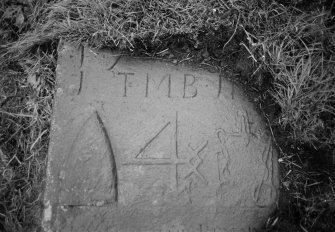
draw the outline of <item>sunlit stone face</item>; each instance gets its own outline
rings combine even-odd
[[[46,211],[43,224],[46,231],[210,231],[248,231],[253,228],[258,228],[267,218],[273,209],[278,196],[278,169],[275,149],[259,115],[240,89],[221,75],[154,60],[125,57],[117,54],[64,45],[60,51],[57,71],[58,89],[55,99],[48,167],[48,177],[45,196]]]

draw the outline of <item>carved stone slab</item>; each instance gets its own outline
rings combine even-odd
[[[274,208],[278,197],[278,179],[277,153],[261,118],[238,86],[229,82],[221,75],[155,60],[131,58],[115,53],[73,47],[65,45],[60,49],[57,71],[57,86],[48,163],[43,224],[45,231],[79,232],[84,231],[104,232],[109,231],[185,231],[198,232],[217,231],[241,232],[260,227],[265,221]]]

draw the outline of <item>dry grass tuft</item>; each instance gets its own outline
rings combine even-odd
[[[181,1],[176,0],[148,1],[98,0],[93,1],[87,0],[77,0],[75,1],[60,1],[46,8],[43,12],[46,16],[33,32],[28,33],[13,44],[10,45],[10,50],[12,54],[22,54],[36,45],[55,38],[60,38],[77,43],[86,43],[95,47],[101,47],[105,46],[112,47],[134,49],[138,40],[146,40],[150,41],[151,47],[157,45],[162,37],[166,37],[166,35],[189,34],[195,35],[202,29],[217,29],[221,25],[230,26],[234,22],[228,19],[234,12],[229,3],[203,0]]]
[[[245,29],[249,42],[249,48],[252,54],[266,70],[270,71],[274,77],[273,88],[271,95],[282,110],[276,122],[284,129],[288,131],[290,140],[303,144],[307,143],[316,146],[335,146],[334,130],[330,129],[334,126],[332,120],[335,114],[335,68],[334,70],[335,60],[333,54],[335,50],[335,31],[326,26],[328,13],[323,11],[315,11],[306,13],[294,8],[288,8],[277,4],[273,4],[262,11],[258,11],[256,15],[246,19],[245,25],[252,29],[252,33]]]
[[[276,221],[275,226],[269,226],[275,231],[335,231],[335,183],[334,163],[335,135],[334,129],[335,111],[335,30],[330,26],[331,16],[324,8],[315,8],[308,12],[300,10],[292,6],[284,6],[275,2],[250,11],[248,17],[243,17],[242,22],[249,44],[245,47],[258,66],[252,78],[258,83],[271,82],[270,86],[261,98],[261,102],[270,99],[279,109],[271,117],[270,125],[275,133],[275,138],[279,145],[282,157],[280,158],[282,177],[282,195],[281,206],[272,221]],[[271,80],[266,79],[270,77],[261,70],[265,70],[271,73]],[[275,108],[263,109],[268,112]]]
[[[51,105],[53,97],[54,87],[54,70],[56,63],[56,56],[41,52],[37,52],[37,55],[28,57],[23,61],[13,66],[10,65],[3,67],[0,82],[0,92],[2,97],[0,101],[0,172],[2,176],[0,183],[0,212],[2,217],[0,217],[0,223],[5,231],[30,231],[39,225],[39,217],[41,212],[43,189],[43,183],[45,172],[46,162],[46,155],[48,147],[50,118],[52,110]]]
[[[5,0],[0,3],[0,95],[0,213],[0,231],[35,231],[39,229],[46,161],[46,155],[48,147],[50,118],[51,114],[51,104],[53,96],[56,59],[55,49],[44,49],[38,48],[25,54],[18,59],[16,55],[6,55],[7,48],[25,34],[32,30],[38,23],[47,1],[42,0],[22,1],[9,1]]]

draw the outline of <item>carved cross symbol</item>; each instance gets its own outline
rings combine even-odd
[[[174,152],[171,153],[170,157],[166,158],[139,158],[140,154],[142,154],[147,148],[166,128],[172,124],[171,122],[166,123],[139,151],[135,156],[133,160],[123,164],[126,165],[157,165],[170,166],[172,170],[171,173],[171,181],[173,181],[173,186],[176,191],[185,191],[185,183],[180,190],[178,189],[180,185],[178,182],[178,165],[184,165],[188,166],[188,170],[186,174],[182,178],[186,180],[192,175],[197,175],[203,183],[208,184],[208,182],[204,175],[198,170],[203,161],[199,154],[203,151],[208,144],[208,141],[197,151],[191,157],[187,159],[179,157],[178,134],[178,112],[176,112],[175,122],[173,122],[175,130],[174,133]]]

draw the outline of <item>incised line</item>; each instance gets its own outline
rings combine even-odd
[[[74,139],[71,144],[69,152],[66,156],[64,160],[63,159],[63,164],[64,166],[69,163],[70,157],[74,149],[75,145],[77,142],[78,141],[80,132],[84,129],[89,120],[89,118],[84,121],[84,122],[80,127]],[[60,177],[61,169],[59,169],[57,175],[58,179],[57,184],[57,189],[60,190],[61,186],[61,181]],[[57,204],[59,204],[60,200],[60,194],[57,194]]]
[[[243,116],[245,129],[245,133],[249,136],[246,137],[248,137],[248,141],[246,145],[246,148],[250,143],[250,138],[249,134],[251,134],[251,128],[250,123],[249,116],[247,111],[245,111],[245,116]]]
[[[185,186],[178,194],[179,197],[183,192],[186,192],[187,194],[189,203],[192,204],[192,186],[193,182],[191,179]]]
[[[81,93],[83,80],[83,71],[80,71],[80,77],[79,88],[77,94],[78,95]]]
[[[121,57],[122,56],[118,56],[115,60],[115,62],[111,65],[112,66],[107,69],[108,71],[109,69],[109,71],[113,69],[116,65],[120,59]]]
[[[61,207],[67,207],[71,209],[71,208],[82,207],[102,207],[107,205],[111,205],[115,204],[114,202],[102,201],[100,202],[93,203],[79,204],[74,204],[58,205]]]
[[[216,97],[219,97],[221,93],[222,79],[221,72],[219,75],[219,85],[218,96]]]
[[[105,139],[110,155],[110,159],[112,171],[113,179],[113,183],[111,187],[114,188],[115,194],[115,202],[118,202],[118,183],[117,170],[115,156],[112,147],[111,141],[108,134],[107,130],[98,112],[99,111],[95,111],[96,117],[99,123],[101,129],[104,135]]]
[[[221,152],[217,153],[218,168],[219,172],[219,179],[221,183],[224,182],[224,176],[230,175],[229,165],[230,165],[231,160],[228,149],[227,149],[226,145],[223,145],[224,147],[225,152],[222,150]],[[224,160],[221,164],[219,155],[222,154],[222,160]],[[224,153],[226,153],[226,159],[224,159]],[[225,164],[223,165],[223,169],[221,165],[224,162]]]
[[[169,88],[168,89],[168,98],[172,97],[171,96],[171,74],[169,74],[168,83]]]
[[[272,151],[271,140],[269,144],[269,145],[265,147],[262,153],[262,161],[263,161],[266,168],[264,175],[264,178],[267,180],[268,179],[270,174],[269,165],[268,165],[270,161],[270,165],[272,162],[271,163],[272,159]]]
[[[122,164],[125,165],[144,165],[148,166],[153,165],[158,165],[162,166],[167,165],[172,165],[173,170],[171,170],[171,175],[175,183],[174,182],[177,192],[179,187],[178,178],[178,165],[187,165],[190,171],[185,175],[181,178],[186,179],[188,186],[192,180],[187,180],[193,173],[200,178],[208,186],[208,181],[206,178],[198,169],[203,163],[203,159],[200,154],[208,145],[208,139],[206,142],[192,157],[187,159],[183,158],[179,158],[178,143],[178,112],[176,112],[175,127],[175,152],[168,158],[138,158],[139,154],[145,150],[149,146],[151,142],[155,139],[165,130],[167,126],[171,124],[171,122],[166,123],[154,137],[147,142],[143,148],[141,148],[139,152],[134,158],[138,159],[128,162]],[[184,184],[181,192],[180,193],[184,191],[186,184]],[[191,163],[193,159],[196,159],[195,164]]]
[[[190,203],[192,204],[191,193],[192,195],[192,188],[193,180],[191,179],[186,180],[193,174],[197,175],[206,185],[208,185],[208,181],[205,177],[198,169],[201,165],[203,163],[203,159],[201,158],[200,154],[205,148],[208,145],[208,141],[207,141],[204,146],[202,146],[198,152],[197,151],[196,156],[191,157],[189,160],[189,164],[191,171],[189,171],[189,173],[184,176],[184,180],[185,180],[188,182],[184,184],[182,189],[181,190],[178,195],[182,194],[181,193],[185,192],[188,194],[189,202]],[[197,156],[200,160],[196,166],[191,163],[191,160]]]
[[[80,65],[80,69],[83,65],[84,61],[84,46],[81,46],[81,52]]]
[[[208,140],[203,147],[198,151],[196,155],[199,159],[200,160],[196,166],[192,165],[191,161],[193,157],[189,159],[190,166],[192,167],[190,172],[186,175],[185,175],[184,179],[185,179],[191,176],[192,174],[193,173],[200,177],[200,178],[207,186],[208,182],[207,179],[205,177],[198,169],[203,162],[203,158],[199,155],[207,146],[208,144]]]
[[[177,160],[179,155],[178,152],[178,111],[176,111],[176,118],[175,127],[176,125],[175,132],[175,144],[176,156]]]
[[[254,199],[256,202],[257,204],[260,199],[260,192],[263,185],[263,181],[262,180],[261,184],[256,187],[254,191]]]
[[[140,149],[140,150],[136,156],[134,157],[136,158],[152,143],[164,130],[170,123],[169,121],[168,124],[167,122],[156,135],[146,143],[144,147]]]
[[[171,124],[171,122],[167,122],[162,128],[150,141],[145,144],[145,145],[135,157],[138,160],[124,163],[124,165],[162,165],[160,166],[167,165],[172,166],[173,170],[171,170],[171,174],[172,178],[175,181],[174,185],[178,190],[178,171],[177,169],[178,165],[187,165],[187,163],[186,159],[180,159],[177,154],[178,154],[178,143],[179,142],[175,141],[175,152],[169,157],[171,158],[140,158],[142,159],[137,158],[141,152],[146,149],[153,140],[158,137],[167,126]],[[176,112],[175,138],[177,141],[178,137],[178,112]]]
[[[148,92],[149,88],[148,90],[149,77],[149,73],[147,73],[146,80],[146,90],[145,97],[148,97]]]
[[[132,162],[127,162],[122,164],[125,165],[142,165],[146,166],[155,165],[162,165],[160,166],[170,165],[174,164],[174,162],[168,161],[162,161],[158,159],[156,159],[149,163],[146,161],[136,161],[136,163]],[[167,159],[162,159],[165,160],[169,160]],[[185,163],[180,163],[183,164]]]

